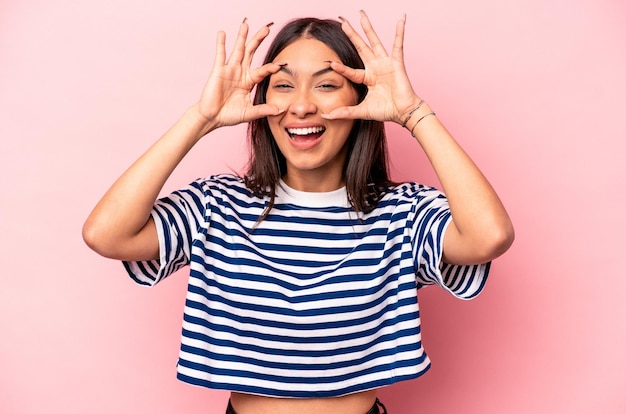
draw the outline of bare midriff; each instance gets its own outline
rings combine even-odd
[[[327,414],[335,413],[350,414],[364,414],[368,412],[374,404],[376,399],[376,390],[370,390],[339,397],[327,398],[277,398],[232,392],[231,395],[231,403],[237,414]]]

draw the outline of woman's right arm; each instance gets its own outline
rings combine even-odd
[[[232,54],[226,60],[224,32],[218,32],[217,49],[215,63],[198,103],[189,108],[177,122],[116,180],[91,212],[83,227],[83,237],[88,246],[103,256],[121,260],[145,260],[158,259],[159,255],[156,229],[150,215],[154,203],[168,178],[187,153],[204,135],[222,126],[233,125],[278,113],[278,108],[270,105],[252,105],[249,95],[254,86],[264,78],[280,69],[278,64],[268,64],[254,70],[250,69],[252,58],[259,45],[269,33],[269,25],[265,26],[253,36],[246,45],[248,26],[245,19],[239,31]]]
[[[191,107],[176,124],[171,128],[118,178],[97,204],[87,219],[83,227],[83,237],[87,245],[102,256],[123,260],[147,260],[159,258],[157,233],[153,222],[150,218],[152,207],[166,181],[178,164],[201,136],[201,132],[205,127],[204,120]]]

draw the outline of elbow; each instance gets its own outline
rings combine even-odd
[[[443,260],[447,263],[459,265],[473,265],[490,262],[505,253],[511,246],[515,238],[515,233],[511,221],[507,221],[495,223],[481,223],[481,225],[473,227],[472,231],[464,232],[460,232],[458,226],[453,226],[451,231],[446,231],[446,238],[444,241],[444,255]]]
[[[83,240],[88,247],[92,250],[98,253],[101,249],[101,242],[99,241],[98,232],[97,228],[89,220],[84,223],[82,230],[82,236]]]
[[[512,245],[515,239],[515,232],[512,225],[509,221],[507,224],[492,227],[492,231],[485,233],[483,241],[481,244],[483,247],[483,251],[481,255],[484,257],[484,262],[493,260],[505,253]]]
[[[111,249],[102,229],[95,223],[91,220],[88,219],[84,224],[82,230],[82,236],[83,240],[88,247],[95,252],[102,256],[107,257],[112,257],[113,255]]]
[[[146,260],[155,260],[159,258],[159,246],[158,237],[154,226],[145,226],[141,231],[130,234],[124,231],[127,226],[117,223],[112,222],[106,219],[92,217],[87,219],[82,228],[82,237],[86,245],[95,252],[104,257],[117,260],[131,261]]]

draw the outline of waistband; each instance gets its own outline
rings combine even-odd
[[[387,414],[387,411],[385,406],[380,402],[378,398],[377,398],[373,406],[372,407],[366,414]],[[228,403],[227,409],[225,414],[237,414],[229,400]],[[380,408],[382,408],[382,412],[381,413]]]

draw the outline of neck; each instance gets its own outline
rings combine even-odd
[[[300,174],[291,174],[287,173],[282,178],[286,185],[295,190],[306,192],[328,192],[336,190],[344,186],[346,182],[342,176],[331,177],[325,176],[320,176],[317,174],[308,174],[304,175]]]

